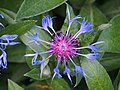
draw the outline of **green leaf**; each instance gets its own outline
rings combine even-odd
[[[32,69],[32,70],[25,74],[23,75],[29,77],[36,80],[43,80],[49,78],[51,75],[49,67],[47,66],[45,69],[44,67],[43,74],[42,78],[40,78],[40,69],[36,68]]]
[[[115,89],[116,90],[120,90],[120,69],[114,83]]]
[[[40,70],[36,68],[33,69],[25,74],[23,75],[31,78],[32,78],[36,80],[40,80],[40,76],[39,73],[40,75]]]
[[[53,81],[52,82],[51,87],[52,85],[52,90],[71,90],[66,81],[62,78],[55,77]]]
[[[7,51],[8,59],[9,62],[12,62],[21,63],[25,62],[25,56],[24,56],[26,53],[26,49],[25,51],[26,47],[25,45],[21,43],[21,44],[13,46],[9,46],[6,51]]]
[[[8,80],[8,90],[24,90],[24,89],[11,80],[9,78]]]
[[[65,0],[50,0],[52,1],[44,0],[24,0],[24,1],[21,6],[17,14],[16,20],[17,19],[27,18],[42,14],[43,13],[51,10],[52,9],[56,8],[57,7],[65,2]]]
[[[76,75],[76,82],[74,86],[75,87],[79,84],[82,78],[82,75],[80,73],[76,73],[75,77]]]
[[[98,8],[91,4],[90,5],[84,6],[82,8],[80,12],[80,14],[83,18],[84,17],[90,21],[94,26],[95,27],[104,23],[108,22],[107,18],[106,17]]]
[[[106,71],[103,67],[104,66],[100,65],[98,61],[94,60],[83,60],[82,63],[82,67],[84,71],[87,76],[85,78],[87,85],[89,89],[90,90],[114,90],[112,84],[112,83],[109,76],[108,75]]]
[[[19,82],[25,79],[24,74],[25,73],[29,71],[30,70],[26,63],[11,63],[9,62],[8,68],[10,69],[7,69],[9,74],[10,72],[11,74],[12,75],[8,74],[8,78],[9,77],[15,82]]]
[[[120,68],[120,53],[105,53],[104,55],[100,60],[100,62],[104,67],[107,71],[110,71]]]
[[[0,0],[0,7],[3,8],[10,10],[14,12],[17,12],[20,6],[23,1],[24,0],[15,0],[17,1],[13,0]]]
[[[14,18],[15,20],[16,14],[15,13],[6,9],[4,9],[0,8],[0,13],[3,14],[4,17],[6,21],[10,24],[15,24]]]
[[[31,29],[31,28],[35,23],[37,21],[31,20],[25,20],[27,21],[22,21],[15,24],[10,25],[4,29],[3,28],[0,32],[0,36],[4,35],[5,34],[16,34],[21,35],[25,33],[26,32]]]
[[[106,52],[120,52],[120,47],[119,49],[120,45],[120,42],[119,44],[120,40],[120,24],[119,26],[120,20],[120,15],[119,15],[115,17],[108,23],[111,24],[109,28],[108,28],[102,32],[99,38],[100,41],[104,41],[105,42],[102,48],[101,49]]]
[[[120,13],[120,9],[119,6],[120,0],[108,0],[107,2],[103,3],[100,7],[100,8],[105,15],[109,18],[111,18]],[[108,9],[108,7],[109,7],[109,8]]]

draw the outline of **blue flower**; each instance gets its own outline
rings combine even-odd
[[[65,71],[62,73],[67,74],[68,77],[72,84],[71,75],[70,77],[71,70],[67,67],[66,62],[66,61],[64,61]]]
[[[28,35],[28,36],[33,39],[29,41],[28,44],[33,42],[34,43],[38,45],[39,45],[39,42],[43,42],[47,44],[52,44],[48,42],[39,38],[39,33],[37,31],[35,36]]]
[[[0,68],[4,68],[3,69],[7,67],[7,55],[5,51],[1,48],[0,49],[2,53],[0,56]]]
[[[52,18],[48,15],[49,16],[45,16],[42,20],[42,27],[39,26],[39,28],[46,30],[51,36],[53,34],[49,31],[48,27],[52,29],[54,32],[55,34],[54,28],[53,30],[53,25]],[[37,27],[38,27],[38,26],[37,25]]]
[[[70,20],[70,24],[72,24],[74,22],[78,22],[77,18],[78,19],[83,17],[79,17],[81,16],[79,15],[77,16],[76,16],[72,19]]]
[[[42,20],[42,26],[44,30],[48,30],[48,28],[49,26],[52,30],[53,26],[52,18],[48,15],[49,16],[45,16]]]
[[[19,36],[15,34],[11,35],[6,34],[6,35],[1,36],[0,39],[3,40],[9,41],[14,40]]]
[[[14,40],[19,36],[17,35],[4,35],[0,37],[0,49],[2,53],[0,57],[0,67],[3,68],[3,69],[7,67],[7,55],[5,51],[6,47],[9,45],[13,45],[20,44],[20,42],[11,42]]]
[[[70,28],[73,22],[80,22],[76,19],[82,18],[82,16],[81,18],[79,14],[78,16],[76,16],[72,19],[69,21],[69,25],[67,30],[66,31],[66,37],[68,35]]]
[[[38,31],[35,36],[30,36],[29,34],[30,39],[31,38],[33,39],[29,41],[28,44],[34,42],[34,43],[39,45],[38,41],[40,40]]]
[[[58,78],[62,77],[62,74],[61,76],[58,66],[59,68],[60,63],[64,62],[64,65],[65,69],[63,73],[67,75],[70,81],[72,82],[71,77],[71,71],[69,67],[68,69],[67,63],[70,62],[73,64],[75,69],[73,70],[77,73],[79,73],[83,75],[83,76],[87,76],[83,70],[82,67],[81,67],[74,63],[75,62],[71,59],[74,57],[78,55],[86,57],[89,60],[96,60],[99,56],[99,48],[97,46],[98,44],[102,44],[104,42],[102,41],[91,44],[87,46],[81,47],[78,46],[79,42],[80,41],[76,41],[76,37],[77,39],[79,35],[87,32],[91,32],[92,31],[91,28],[93,25],[84,18],[82,22],[80,23],[81,25],[80,29],[76,34],[72,36],[69,32],[71,25],[74,22],[80,22],[76,20],[80,18],[83,19],[79,16],[77,16],[69,21],[69,23],[67,31],[65,34],[62,32],[58,33],[57,34],[53,28],[52,18],[49,16],[45,16],[42,20],[42,29],[47,30],[49,34],[50,34],[52,38],[53,36],[53,40],[49,41],[47,41],[40,39],[38,34],[37,32],[35,36],[32,36],[32,40],[31,40],[27,43],[33,42],[37,44],[40,43],[44,43],[48,45],[49,47],[46,52],[36,52],[36,54],[28,54],[25,56],[33,56],[32,63],[34,65],[45,64],[43,63],[51,57],[51,56],[55,55],[56,57],[56,61],[58,61],[57,65],[54,69],[54,73],[52,78],[53,80],[56,75],[58,76]],[[50,55],[46,58],[42,60],[37,60],[38,55],[42,55],[40,54],[48,54]],[[89,49],[91,50],[90,53],[86,54],[82,54],[78,51],[81,49]],[[49,31],[49,28],[53,29],[51,30],[53,31]],[[52,34],[53,32],[54,34],[54,35]]]
[[[95,60],[101,55],[98,53],[91,53],[84,56],[87,58],[89,59],[87,60]]]
[[[57,74],[59,79],[61,77],[62,77],[58,68],[60,61],[61,60],[59,60],[57,65],[55,69],[54,67],[54,74],[52,78],[52,81]]]
[[[75,71],[78,73],[82,74],[83,76],[87,76],[86,75],[81,67],[76,65],[75,67]]]
[[[86,57],[88,60],[95,60],[100,56],[99,53],[95,53],[97,52],[93,53],[85,54],[75,53],[78,55]]]
[[[86,49],[84,48],[89,49],[91,49],[93,53],[94,52],[99,52],[100,50],[100,48],[96,46],[99,44],[105,43],[102,41],[98,41],[100,42],[97,42],[87,46],[76,48],[74,49]]]
[[[27,54],[24,56],[34,56],[32,59],[32,65],[37,65],[42,64],[52,56],[53,55],[51,55],[46,58],[42,60],[37,60],[38,55],[43,55],[41,54],[50,53],[48,52],[37,52],[34,54]]]
[[[5,47],[9,45],[13,45],[20,44],[20,42],[10,42],[14,40],[19,36],[15,34],[12,35],[4,35],[0,37],[1,42],[0,43],[1,47],[3,44]]]
[[[6,47],[9,45],[13,45],[20,44],[20,42],[14,42],[12,41],[18,38],[18,35],[15,34],[11,35],[5,34],[7,35],[2,35],[0,38],[0,50],[2,53],[0,56],[0,68],[4,68],[3,69],[7,67],[7,55],[5,51]],[[4,27],[4,26],[1,22],[0,24],[2,27],[3,29]],[[4,17],[1,13],[0,15],[3,19]]]
[[[89,22],[87,21],[89,20],[85,20],[85,17],[81,23],[81,28],[80,29],[81,33],[90,32],[91,32],[91,28],[93,25]],[[87,24],[87,22],[88,22],[88,23]]]
[[[91,32],[91,28],[93,25],[89,22],[87,21],[89,20],[85,20],[85,17],[80,24],[81,24],[80,30],[71,38],[74,39],[75,39],[79,37],[79,35],[83,34],[81,33]]]

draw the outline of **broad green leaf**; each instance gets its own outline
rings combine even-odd
[[[52,85],[52,90],[71,90],[69,86],[68,87],[68,83],[62,78],[58,78],[57,75],[52,82],[51,87]]]
[[[13,0],[0,0],[0,7],[3,8],[10,10],[14,12],[17,12],[21,4],[24,0],[15,0],[17,1]]]
[[[3,28],[0,32],[0,36],[6,34],[16,34],[21,35],[25,33],[26,32],[31,29],[31,28],[35,23],[37,21],[31,20],[25,20],[27,21],[22,21],[15,24],[10,25],[4,29]]]
[[[119,49],[120,45],[120,42],[119,44],[120,40],[120,24],[119,26],[120,20],[120,15],[116,16],[108,23],[112,25],[111,26],[102,32],[99,38],[100,41],[104,41],[105,42],[102,48],[103,51],[108,52],[120,52],[120,47]]]
[[[64,3],[66,1],[64,0],[50,0],[52,1],[44,0],[24,0],[24,1],[21,6],[17,14],[16,20],[17,19],[27,18],[39,15],[45,12],[50,11],[50,10],[55,8]]]
[[[21,44],[13,46],[9,46],[6,51],[7,51],[8,59],[9,62],[20,63],[26,62],[25,61],[25,57],[24,56],[26,53],[26,49],[25,51],[26,47],[25,45],[21,43]]]
[[[81,16],[87,18],[85,19],[89,19],[87,20],[93,24],[93,27],[91,28],[92,32],[87,33],[80,35],[80,41],[82,46],[88,45],[88,44],[92,43],[95,38],[96,40],[95,36],[96,38],[99,30],[97,29],[97,25],[98,26],[109,21],[107,19],[105,16],[98,8],[91,4],[84,6],[81,8],[80,14]]]
[[[40,78],[40,69],[36,68],[33,69],[25,74],[23,75],[29,77],[36,80],[43,80],[49,78],[51,75],[49,67],[47,66],[45,69],[44,67],[43,74],[42,78]]]
[[[107,71],[110,71],[120,68],[120,53],[105,53],[104,55],[100,60],[100,62],[104,67]]]
[[[115,90],[120,90],[120,71],[119,69],[118,74],[114,82],[114,84]]]
[[[9,61],[8,67],[8,69],[9,67],[8,72],[12,74],[10,75],[9,73],[9,76],[7,77],[9,77],[15,82],[20,82],[20,81],[25,79],[24,74],[30,70],[26,63],[10,63]]]
[[[16,14],[15,13],[6,9],[4,9],[0,8],[0,12],[4,17],[5,20],[10,24],[15,24],[14,18],[15,20]]]
[[[36,80],[40,80],[40,70],[36,68],[33,69],[25,74],[23,75],[29,77]]]
[[[99,65],[99,62],[95,60],[83,60],[82,63],[82,67],[84,71],[87,76],[85,76],[85,78],[87,85],[89,89],[90,90],[114,90],[112,84],[112,83],[109,76],[108,75],[106,71],[100,63]]]
[[[24,89],[11,80],[9,78],[8,80],[8,90],[24,90]]]
[[[107,17],[108,18],[110,19],[111,18],[120,13],[120,7],[119,9],[120,1],[120,0],[108,0],[107,2],[103,3],[100,7],[100,8],[102,11]],[[109,8],[108,9],[108,7],[109,7]]]

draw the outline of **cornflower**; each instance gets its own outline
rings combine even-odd
[[[75,22],[79,20],[76,20],[83,17],[77,16],[73,18],[74,19],[69,20],[69,23],[68,28],[65,34],[62,32],[57,33],[54,29],[52,20],[53,18],[49,16],[45,16],[42,20],[42,27],[39,28],[43,28],[41,29],[46,30],[53,38],[52,40],[48,41],[43,40],[39,37],[39,33],[37,31],[36,34],[33,36],[29,38],[33,38],[27,43],[36,43],[37,45],[42,42],[43,43],[47,44],[49,47],[46,52],[37,52],[34,54],[27,54],[24,56],[33,56],[32,63],[32,65],[35,65],[44,64],[44,62],[54,55],[56,56],[56,61],[58,62],[55,68],[54,69],[54,73],[52,78],[53,80],[56,75],[58,76],[58,78],[62,77],[59,70],[59,66],[61,62],[65,64],[64,65],[65,69],[63,73],[67,75],[70,81],[72,82],[70,74],[71,72],[70,68],[67,66],[67,62],[71,62],[74,65],[75,69],[74,69],[76,73],[80,73],[84,76],[86,76],[86,75],[81,67],[76,64],[75,63],[72,59],[73,57],[77,56],[81,56],[85,57],[89,60],[95,60],[99,55],[99,53],[98,53],[100,49],[96,46],[99,44],[103,43],[103,41],[101,41],[91,44],[87,46],[82,47],[81,48],[79,44],[80,44],[78,40],[76,40],[80,35],[85,33],[93,31],[91,29],[91,28],[93,25],[84,18],[80,24],[81,26],[77,33],[74,35],[69,34],[70,27],[74,21]],[[38,56],[43,54],[48,54],[50,55],[46,58],[42,60],[37,60]],[[90,49],[91,51],[90,53],[86,54],[81,54],[80,51],[82,49]],[[52,31],[52,32],[48,29],[50,28]]]

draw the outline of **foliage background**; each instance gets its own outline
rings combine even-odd
[[[41,32],[40,37],[46,39],[44,40],[48,40],[50,37],[47,35],[48,34],[37,28],[35,28],[35,24],[40,25],[41,25],[41,21],[44,15],[49,15],[58,17],[54,20],[54,27],[56,31],[58,31],[62,28],[65,32],[67,25],[64,21],[66,17],[66,5],[64,4],[65,0],[0,0],[0,13],[4,15],[5,18],[3,19],[0,18],[1,22],[5,25],[5,29],[0,31],[0,35],[7,34],[18,34],[20,38],[16,41],[21,41],[22,44],[7,48],[8,60],[8,68],[4,70],[0,69],[1,74],[0,75],[0,90],[36,90],[50,90],[51,88],[54,90],[110,90],[120,90],[120,69],[119,71],[120,65],[120,21],[120,0],[68,0],[67,2],[70,6],[70,11],[73,18],[75,13],[75,16],[79,14],[83,17],[85,17],[95,26],[93,27],[94,31],[93,33],[83,35],[79,38],[81,42],[82,45],[86,45],[96,41],[101,40],[105,41],[105,44],[100,48],[102,48],[101,57],[98,61],[93,61],[87,62],[80,60],[76,61],[77,63],[81,63],[82,66],[86,74],[90,75],[90,79],[86,79],[81,77],[81,75],[74,74],[73,78],[73,85],[71,85],[68,79],[64,74],[62,79],[55,78],[51,83],[51,77],[53,73],[53,67],[51,66],[55,66],[53,59],[50,60],[52,60],[48,67],[47,65],[44,70],[47,70],[48,73],[47,76],[43,76],[43,78],[39,78],[39,74],[42,69],[40,71],[40,66],[35,66],[35,67],[31,65],[31,58],[27,58],[23,56],[27,53],[34,52],[31,50],[44,50],[44,45],[39,46],[39,47],[32,44],[28,45],[30,46],[25,45],[26,43],[29,39],[26,35],[25,33],[30,33],[34,31],[38,31]],[[72,32],[74,34],[77,29],[78,31],[78,25],[73,25],[71,33]],[[42,56],[39,58],[43,58],[47,56]],[[62,65],[61,67],[61,71],[63,71]]]

